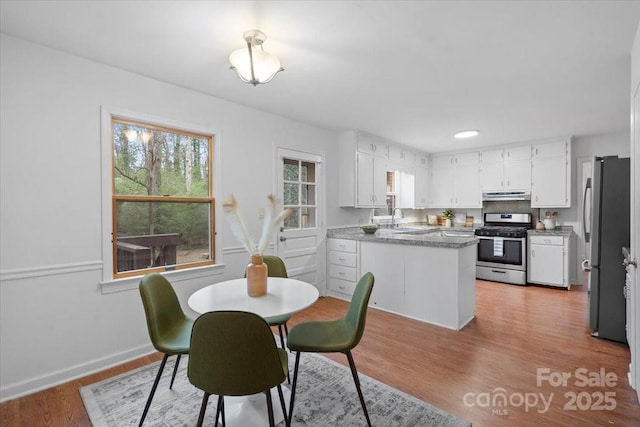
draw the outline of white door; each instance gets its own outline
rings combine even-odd
[[[628,330],[629,345],[631,350],[631,356],[630,374],[632,385],[635,388],[640,401],[640,275],[637,268],[638,255],[640,251],[640,85],[634,88],[632,108],[631,151],[631,191],[630,206],[631,210],[630,221],[630,229],[631,259],[635,262],[635,266],[628,269],[630,277],[629,281],[630,285],[628,307],[631,311],[630,322],[627,326]]]
[[[317,287],[321,295],[325,294],[325,284],[326,246],[324,219],[325,212],[323,201],[324,188],[322,161],[323,156],[279,148],[277,153],[278,171],[278,197],[282,202],[284,207],[293,209],[293,215],[285,219],[277,234],[277,255],[283,259],[289,277],[310,283]]]

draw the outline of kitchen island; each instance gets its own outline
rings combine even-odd
[[[374,274],[375,282],[369,305],[387,311],[454,330],[460,330],[474,317],[475,299],[475,271],[477,239],[470,228],[408,227],[397,229],[380,229],[374,234],[366,234],[357,227],[334,229],[328,231],[329,295],[349,300],[359,276],[369,271]]]

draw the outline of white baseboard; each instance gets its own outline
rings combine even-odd
[[[90,361],[61,370],[37,377],[32,378],[12,384],[0,388],[0,403],[9,400],[17,398],[62,384],[124,363],[152,353],[156,350],[149,344],[133,349],[106,357]]]

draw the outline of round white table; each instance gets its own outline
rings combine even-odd
[[[319,298],[319,292],[313,285],[295,279],[268,277],[267,295],[259,297],[250,297],[247,293],[247,285],[246,278],[224,281],[207,286],[193,293],[188,300],[189,307],[197,313],[205,313],[210,311],[235,310],[253,312],[265,318],[296,313],[312,305]],[[225,396],[225,416],[230,425],[247,426],[268,426],[267,407],[264,395],[260,394],[248,396]],[[274,415],[276,424],[284,419],[277,394],[274,388],[272,395]],[[289,402],[289,388],[283,387],[285,402]]]
[[[247,293],[247,283],[245,278],[225,281],[206,286],[192,294],[188,300],[189,307],[199,314],[211,311],[230,310],[248,311],[259,315],[265,318],[296,313],[312,305],[319,298],[319,292],[313,285],[296,279],[268,277],[267,295],[259,297],[250,297]]]

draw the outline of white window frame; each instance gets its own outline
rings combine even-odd
[[[111,239],[113,234],[112,207],[112,179],[113,163],[111,120],[114,117],[143,123],[212,136],[214,138],[212,171],[214,184],[213,193],[216,199],[215,214],[215,230],[221,229],[222,207],[218,199],[221,194],[221,167],[220,154],[221,138],[220,133],[205,127],[127,110],[102,106],[101,111],[101,179],[102,227],[101,231],[102,245],[102,279],[100,286],[102,294],[138,289],[139,282],[144,273],[140,275],[114,279],[113,268],[113,252]],[[171,271],[163,272],[172,282],[176,282],[225,273],[220,242],[216,234],[215,238],[215,258],[216,264]]]

